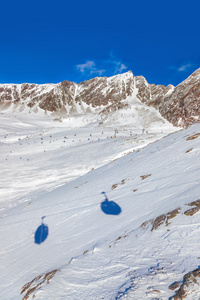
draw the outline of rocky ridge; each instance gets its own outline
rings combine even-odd
[[[185,127],[189,125],[200,121],[200,68],[176,87],[172,85],[165,86],[161,85],[149,84],[143,76],[134,76],[131,71],[111,77],[97,77],[87,81],[82,82],[78,84],[68,81],[64,81],[57,84],[41,84],[43,85],[23,83],[25,84],[0,84],[0,109],[5,110],[11,106],[14,110],[23,111],[26,107],[32,112],[36,112],[41,109],[47,112],[52,112],[65,116],[78,115],[92,112],[105,115],[109,113],[126,107],[130,107],[129,99],[135,99],[141,101],[146,105],[155,107],[159,111],[161,115],[175,126],[180,126]]]

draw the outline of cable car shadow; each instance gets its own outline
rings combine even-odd
[[[105,199],[101,204],[101,209],[105,214],[112,215],[119,215],[121,212],[122,211],[120,206],[116,203],[113,201],[109,201],[107,197],[105,192],[102,192],[103,195],[104,193]]]
[[[43,219],[46,217],[42,217],[42,223],[37,229],[35,233],[35,242],[36,244],[40,244],[45,241],[49,233],[48,227],[47,225],[43,223]]]

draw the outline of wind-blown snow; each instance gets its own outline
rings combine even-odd
[[[175,293],[167,288],[173,281],[182,281],[183,275],[199,266],[199,212],[189,217],[183,213],[191,207],[186,204],[199,199],[200,190],[199,183],[200,178],[199,165],[200,136],[193,134],[200,133],[200,123],[187,129],[172,133],[176,129],[161,122],[155,123],[144,130],[135,123],[131,128],[130,122],[123,123],[123,118],[118,118],[114,124],[110,121],[102,125],[100,120],[89,124],[83,118],[66,120],[61,123],[54,122],[50,117],[44,117],[2,114],[0,120],[0,158],[2,167],[0,173],[1,203],[1,244],[0,248],[1,266],[0,294],[3,299],[22,299],[26,296],[27,290],[20,294],[24,285],[32,281],[30,288],[37,286],[30,294],[30,300],[33,295],[38,299],[157,299],[167,299]],[[162,224],[155,230],[151,231],[151,222],[141,227],[144,222],[154,219],[178,208],[180,212],[169,221],[169,225]],[[104,200],[104,191],[109,199],[119,205],[122,211],[119,215],[107,215],[101,209],[101,204]],[[34,235],[44,215],[44,223],[48,225],[49,231],[47,239],[41,244],[34,243]],[[53,270],[58,270],[48,284],[40,278],[33,280],[37,277]]]

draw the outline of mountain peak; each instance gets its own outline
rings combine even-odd
[[[143,76],[134,76],[131,70],[127,72],[109,77],[96,77],[87,81],[84,81],[78,84],[66,80],[57,84],[44,84],[42,85],[25,83],[20,85],[12,84],[0,84],[0,109],[6,110],[10,107],[14,110],[22,111],[26,109],[32,112],[36,112],[40,109],[46,112],[52,113],[56,113],[64,117],[73,114],[85,114],[88,106],[95,108],[100,113],[106,113],[121,109],[125,106],[124,100],[132,98],[140,101],[149,106],[154,106],[161,114],[165,118],[175,126],[187,126],[191,124],[199,122],[200,108],[200,67],[184,81],[176,87],[170,85],[166,87],[162,85],[149,84]]]

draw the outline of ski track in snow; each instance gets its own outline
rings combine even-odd
[[[0,158],[2,167],[0,171],[0,188],[1,244],[0,248],[1,266],[0,294],[3,299],[24,299],[26,292],[20,295],[23,286],[38,276],[57,269],[49,283],[44,281],[30,294],[30,300],[34,294],[37,299],[167,299],[175,293],[167,288],[171,283],[182,280],[184,274],[199,267],[199,231],[200,225],[199,212],[189,217],[183,213],[192,207],[188,203],[198,200],[200,192],[199,182],[200,178],[199,163],[200,137],[188,140],[193,134],[200,132],[200,124],[194,125],[187,129],[172,133],[175,129],[170,126],[158,124],[143,134],[141,129],[119,126],[116,138],[114,138],[115,126],[108,123],[100,126],[98,122],[87,124],[81,122],[75,126],[67,120],[57,124],[52,119],[33,116],[14,116],[1,114],[0,125]],[[152,232],[150,227],[142,228],[141,224],[178,208],[181,212],[169,221],[168,227],[164,223]],[[122,211],[119,215],[105,215],[101,209],[101,203],[105,199],[101,192],[106,192],[109,201],[113,201],[119,205]],[[43,216],[45,216],[44,223],[49,227],[49,234],[46,240],[39,245],[34,242],[34,236]],[[198,293],[187,299],[197,299]],[[34,288],[35,280],[30,287]]]

